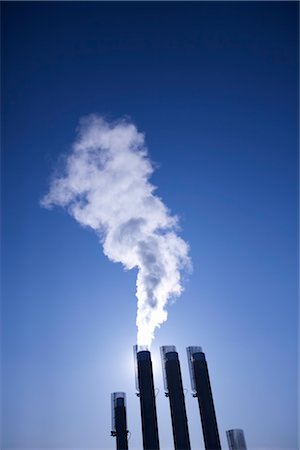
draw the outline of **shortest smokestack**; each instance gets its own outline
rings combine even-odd
[[[232,429],[226,431],[227,438],[228,444],[230,450],[247,450],[244,434],[243,430],[241,429]]]
[[[111,394],[111,401],[112,423],[112,428],[111,435],[116,437],[116,450],[128,450],[128,443],[127,434],[128,436],[126,413],[126,394],[123,392],[116,392]]]

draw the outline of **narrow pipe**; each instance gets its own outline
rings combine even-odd
[[[136,355],[138,390],[138,395],[140,399],[141,414],[143,441],[143,446],[144,450],[159,450],[159,441],[157,419],[156,405],[154,388],[152,364],[150,351],[146,350],[138,351],[137,349]]]
[[[221,450],[221,447],[218,429],[215,411],[212,394],[208,369],[205,355],[200,348],[187,347],[191,373],[191,379],[192,387],[195,391],[194,395],[198,400],[202,426],[205,448],[207,450]]]
[[[126,406],[126,401],[125,403],[126,398],[125,393],[121,392],[117,392],[112,394],[112,428],[111,435],[116,437],[116,450],[128,450],[128,441],[127,437],[128,433],[127,429]]]
[[[230,450],[247,450],[246,443],[243,430],[241,429],[232,429],[226,431],[227,438],[228,444]]]
[[[191,450],[187,417],[185,403],[180,364],[178,354],[174,346],[165,346],[161,348],[162,361],[165,383],[166,396],[169,397],[173,434],[174,446],[175,450]]]

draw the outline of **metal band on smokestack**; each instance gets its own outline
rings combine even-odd
[[[135,345],[136,365],[137,385],[138,395],[140,399],[141,414],[143,441],[143,446],[144,450],[159,450],[159,441],[157,421],[156,405],[154,388],[152,364],[150,351],[146,350],[139,350],[141,349]]]
[[[172,423],[174,444],[175,450],[190,450],[190,443],[187,418],[181,372],[179,359],[175,346],[163,346],[161,349],[162,364],[164,377],[165,395],[169,397]]]
[[[241,429],[232,429],[226,431],[229,449],[232,450],[247,450],[246,443],[243,430]]]
[[[127,434],[128,436],[126,413],[126,394],[123,392],[116,392],[111,394],[112,421],[112,428],[111,435],[116,437],[116,450],[128,450],[128,443]]]
[[[187,351],[190,370],[192,388],[194,392],[193,396],[197,397],[198,401],[202,425],[204,441],[206,450],[221,450],[221,447],[216,417],[211,388],[207,364],[204,354],[201,347],[188,347]]]

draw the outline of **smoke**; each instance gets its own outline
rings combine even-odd
[[[98,235],[103,246],[104,253],[112,262],[121,262],[126,269],[137,268],[136,295],[138,300],[136,324],[138,329],[137,336],[137,345],[151,345],[155,329],[167,320],[166,304],[171,297],[179,296],[182,292],[181,277],[181,270],[189,266],[188,245],[176,233],[178,226],[178,218],[172,215],[159,197],[154,194],[155,188],[149,181],[153,169],[144,142],[144,137],[133,124],[126,120],[110,123],[100,116],[92,115],[82,119],[79,125],[77,139],[73,145],[72,151],[66,158],[62,174],[54,176],[48,192],[40,202],[43,207],[50,208],[55,205],[61,206],[82,225],[92,228]]]

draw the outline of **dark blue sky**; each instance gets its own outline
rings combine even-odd
[[[125,389],[128,397],[128,425],[132,434],[130,445],[132,450],[142,446],[138,402],[135,394],[132,348],[136,338],[135,275],[106,260],[94,234],[84,229],[59,208],[50,212],[38,206],[61,154],[70,149],[80,117],[95,111],[112,119],[129,116],[145,134],[151,158],[159,166],[152,179],[165,203],[181,217],[182,235],[190,244],[194,270],[185,284],[185,292],[169,310],[169,319],[156,334],[153,349],[156,383],[161,392],[157,397],[161,444],[164,449],[173,448],[168,403],[164,397],[159,358],[159,345],[174,344],[180,353],[185,387],[190,388],[185,352],[187,345],[202,345],[207,356],[222,443],[226,449],[225,429],[244,428],[249,449],[298,449],[297,440],[297,315],[298,67],[298,2],[2,2],[2,276],[3,304],[2,315],[3,449],[22,448],[114,448],[115,442],[110,436],[110,392]],[[188,394],[186,398],[193,450],[204,448],[196,401]]]

